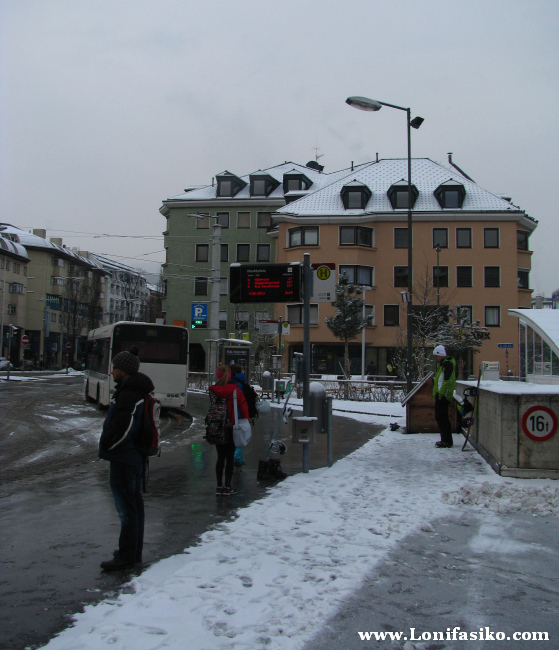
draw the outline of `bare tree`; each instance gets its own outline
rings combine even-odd
[[[414,275],[412,312],[413,316],[413,348],[411,376],[413,381],[420,381],[432,369],[432,355],[431,351],[436,341],[438,329],[444,322],[448,322],[448,304],[456,293],[445,287],[438,287],[433,283],[432,270],[425,257],[425,262],[419,274]],[[407,345],[408,335],[406,318],[405,325],[398,327],[395,336],[395,348],[393,358],[394,364],[399,377],[404,381],[407,358]],[[399,293],[396,299],[400,299]]]

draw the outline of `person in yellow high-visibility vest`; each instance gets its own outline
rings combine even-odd
[[[454,358],[447,354],[445,347],[442,344],[435,347],[433,354],[437,361],[437,365],[434,378],[433,395],[435,399],[435,418],[439,427],[441,440],[434,445],[438,448],[450,448],[453,446],[452,427],[448,412],[449,406],[453,399],[456,377],[456,363]]]

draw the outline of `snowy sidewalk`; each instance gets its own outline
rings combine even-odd
[[[344,601],[359,588],[367,574],[393,551],[402,539],[415,531],[432,530],[430,521],[452,516],[466,504],[498,511],[524,510],[539,514],[558,514],[559,492],[553,480],[524,481],[496,476],[475,451],[461,452],[462,437],[455,435],[456,446],[449,450],[434,450],[435,435],[407,435],[387,430],[332,467],[293,476],[271,489],[266,497],[239,511],[236,519],[202,535],[200,545],[150,567],[130,583],[132,592],[87,608],[84,614],[76,615],[76,624],[44,647],[51,649],[96,649],[109,645],[117,649],[187,648],[191,650],[231,648],[266,648],[293,650],[311,639]],[[373,415],[358,415],[356,419],[377,421]],[[401,414],[398,405],[390,405],[395,416]],[[368,404],[371,413],[378,404]]]

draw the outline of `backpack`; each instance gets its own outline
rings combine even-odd
[[[138,451],[145,457],[156,456],[160,456],[161,451],[159,438],[160,430],[160,416],[161,406],[159,400],[155,399],[151,394],[145,394],[144,399],[143,414],[142,421],[134,439],[134,443]]]
[[[231,428],[227,406],[227,399],[218,396],[211,390],[209,391],[210,401],[210,407],[205,419],[206,433],[205,437],[209,444],[224,444],[229,440],[231,436],[230,432]]]
[[[240,381],[242,388],[247,404],[249,416],[249,419],[253,419],[258,417],[258,411],[256,407],[256,403],[259,399],[258,395],[252,386],[246,383],[247,382]]]

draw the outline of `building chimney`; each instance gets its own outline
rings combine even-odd
[[[46,230],[44,229],[33,229],[32,233],[37,236],[41,238],[46,239]]]
[[[62,239],[62,238],[51,237],[50,240],[50,242],[61,247],[63,246]]]
[[[536,295],[535,298],[535,309],[543,309],[543,299],[544,299],[543,295]]]

